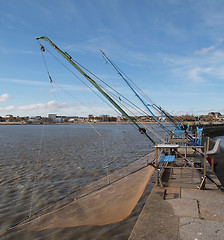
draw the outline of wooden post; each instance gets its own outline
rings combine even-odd
[[[201,183],[199,187],[200,191],[201,190],[205,189],[206,177],[206,164],[207,156],[206,151],[207,153],[206,144],[206,140],[204,143],[204,169],[203,178]]]
[[[204,145],[204,178],[206,178],[206,166],[207,156],[206,152],[207,154],[206,142],[205,140]]]
[[[211,156],[211,172],[214,176],[214,156]]]
[[[210,137],[208,137],[207,140],[207,151],[209,151],[210,139]]]
[[[158,152],[157,143],[155,144],[155,148],[156,162],[156,166],[158,166]],[[159,176],[158,177],[159,173],[158,171],[159,171],[158,167],[156,170],[156,184],[158,187],[158,178]]]
[[[187,158],[187,141],[183,144],[185,144],[185,158]]]

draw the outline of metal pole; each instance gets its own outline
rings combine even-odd
[[[158,166],[158,153],[157,142],[155,145],[155,154],[156,158],[155,156],[156,162],[156,166]],[[158,180],[159,174],[159,170],[157,167],[156,172],[156,184],[158,187]]]
[[[105,92],[96,82],[79,67],[76,63],[72,61],[72,57],[66,52],[64,52],[59,48],[48,38],[44,36],[43,36],[35,38],[38,40],[41,39],[48,42],[51,46],[63,56],[72,66],[76,68],[76,70],[80,72],[98,91],[115,106],[121,113],[124,116],[137,127],[141,134],[143,134],[154,144],[155,144],[154,140],[146,133],[146,129],[143,128],[138,125],[122,108]]]

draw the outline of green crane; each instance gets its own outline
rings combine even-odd
[[[64,52],[60,49],[48,38],[44,36],[43,36],[35,38],[38,40],[40,39],[46,41],[56,50],[74,67],[93,85],[105,98],[109,100],[109,102],[115,106],[124,117],[125,117],[137,127],[141,134],[143,134],[154,144],[155,144],[154,140],[147,134],[146,129],[139,126],[123,109],[106,93],[91,77],[87,74],[73,61],[72,62],[72,57],[66,52]],[[43,47],[44,46],[41,46],[41,50]]]

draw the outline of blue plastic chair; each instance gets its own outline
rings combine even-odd
[[[203,128],[200,128],[196,127],[197,131],[196,132],[196,144],[197,146],[201,146],[202,142],[202,136]]]
[[[167,162],[171,163],[169,162],[174,162],[175,160],[175,156],[173,155],[163,155],[165,156],[161,157],[160,162],[162,163]]]

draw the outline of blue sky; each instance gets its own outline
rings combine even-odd
[[[105,114],[116,115],[118,114],[99,98],[49,54],[44,55],[53,81],[60,87],[52,88],[49,82],[42,56],[38,43],[35,39],[38,36],[47,36],[63,50],[68,52],[72,57],[106,82],[125,94],[137,103],[137,99],[129,93],[127,87],[109,65],[105,63],[98,49],[102,49],[112,61],[124,71],[154,102],[173,114],[206,114],[211,111],[219,111],[224,115],[224,30],[224,2],[220,0],[200,0],[196,1],[188,0],[184,1],[176,0],[91,0],[0,0],[1,5],[0,14],[0,117],[10,113],[16,116],[31,116],[40,115],[45,116],[50,113],[85,116],[89,114]],[[51,53],[60,58],[57,53],[48,43],[41,42]]]

